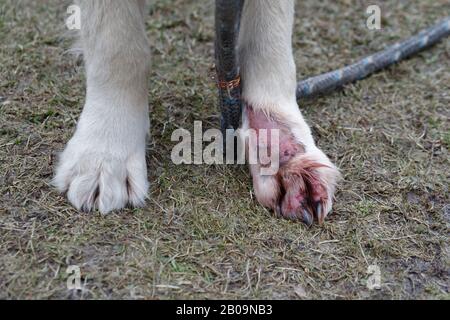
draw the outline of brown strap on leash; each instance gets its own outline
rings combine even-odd
[[[241,82],[241,79],[239,75],[236,79],[229,81],[218,81],[217,84],[220,89],[227,90],[231,90],[239,87]]]

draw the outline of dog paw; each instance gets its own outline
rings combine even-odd
[[[263,129],[278,129],[279,133],[278,145],[276,149],[278,159],[275,173],[270,175],[263,175],[261,169],[268,167],[257,163],[250,166],[256,198],[264,206],[271,209],[278,215],[284,218],[303,221],[306,225],[311,226],[316,220],[320,225],[332,209],[333,197],[340,175],[337,169],[323,152],[314,145],[308,127],[298,130],[298,126],[307,126],[302,119],[296,123],[290,119],[283,119],[280,115],[272,117],[262,112],[256,112],[247,106],[246,113],[248,127],[256,131],[259,137]],[[259,138],[257,148],[267,147],[266,143],[261,144],[260,141],[268,141],[269,138]],[[274,149],[272,144],[271,149]]]
[[[141,122],[135,120],[134,125],[128,125],[128,122],[116,120],[112,126],[112,121],[101,126],[91,126],[92,123],[100,124],[100,121],[87,121],[83,116],[75,134],[60,157],[53,183],[59,191],[65,194],[72,205],[79,210],[88,212],[98,210],[104,214],[129,206],[140,207],[144,205],[147,196],[148,186],[145,152],[145,138],[147,130],[146,118]]]
[[[121,209],[128,205],[135,207],[139,207],[144,205],[148,188],[146,163],[145,162],[145,154],[131,154],[125,157],[117,157],[111,154],[105,153],[98,153],[85,150],[79,152],[76,146],[70,145],[64,152],[61,157],[53,182],[60,192],[65,193],[68,199],[73,206],[79,210],[89,212],[97,209],[104,214],[114,210]]]

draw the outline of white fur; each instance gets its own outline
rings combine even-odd
[[[241,25],[241,31],[239,39],[239,47],[241,67],[241,76],[243,80],[243,99],[256,110],[262,111],[266,114],[274,116],[288,126],[294,136],[305,148],[305,152],[309,159],[315,159],[320,163],[326,165],[329,169],[318,169],[320,178],[327,187],[327,191],[329,195],[325,209],[327,213],[331,211],[333,195],[336,182],[339,177],[339,172],[324,153],[316,146],[309,127],[302,115],[296,99],[297,78],[292,45],[292,34],[294,19],[294,0],[275,1],[271,0],[250,0],[245,2]],[[261,176],[258,165],[251,165],[251,170],[256,197],[261,204],[267,206],[279,195],[279,186],[275,177]],[[243,113],[243,130],[248,129],[249,124]]]
[[[67,193],[69,200],[76,208],[90,211],[97,208],[104,213],[129,205],[138,206],[144,203],[148,187],[145,159],[145,139],[149,129],[147,82],[149,52],[144,25],[144,13],[145,0],[79,0],[82,16],[81,45],[86,63],[87,81],[86,102],[75,133],[61,156],[54,181],[59,190]],[[302,116],[295,97],[296,83],[296,72],[291,43],[294,14],[294,0],[247,0],[244,9],[239,44],[239,51],[243,84],[243,98],[256,109],[274,115],[288,126],[298,141],[304,145],[307,153],[327,164],[332,164],[325,155],[316,147],[309,127]],[[278,192],[276,185],[270,178],[263,179],[254,173],[256,168],[252,168],[256,195],[262,204]],[[334,177],[323,175],[325,180],[334,188]],[[244,118],[244,127],[248,124]]]
[[[256,110],[263,110],[266,114],[271,114],[285,121],[293,131],[294,135],[308,148],[315,145],[309,128],[300,111],[296,98],[296,88],[297,84],[296,69],[293,55],[292,40],[292,33],[294,18],[294,0],[275,1],[269,0],[261,0],[253,1],[245,1],[241,25],[241,31],[239,41],[239,47],[241,67],[241,75],[243,79],[243,99]]]
[[[147,88],[147,78],[149,59],[149,51],[146,38],[142,11],[144,7],[144,1],[82,0],[78,2],[82,13],[81,44],[85,60],[87,76],[87,87],[86,102],[75,133],[61,156],[54,183],[61,192],[67,192],[68,199],[76,208],[90,211],[97,208],[103,213],[122,208],[128,204],[135,206],[144,205],[148,187],[145,157],[145,143],[149,128]]]

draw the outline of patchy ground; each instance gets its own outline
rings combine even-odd
[[[153,140],[148,145],[149,173],[152,185],[147,207],[141,210],[127,210],[106,216],[77,213],[50,185],[56,156],[72,134],[83,103],[84,79],[82,64],[66,52],[71,43],[64,35],[65,4],[60,1],[0,0],[0,298],[148,298],[152,299],[189,298],[343,298],[422,299],[449,298],[449,242],[450,206],[449,192],[450,108],[450,39],[388,70],[331,95],[302,103],[304,114],[311,124],[319,144],[341,169],[345,180],[340,185],[334,211],[323,227],[306,228],[301,224],[277,219],[255,202],[248,173],[244,167],[218,166],[174,166],[170,160],[170,133],[177,127],[192,128],[194,120],[204,120],[210,128],[217,125],[216,90],[210,77],[213,53],[213,1],[158,0],[151,6],[148,18],[148,33],[153,45],[153,67],[149,89]],[[305,77],[334,69],[430,25],[450,11],[449,0],[382,1],[383,31],[369,31],[365,26],[365,8],[374,2],[341,0],[328,4],[311,0],[298,2],[295,45],[299,76]],[[68,265],[79,265],[86,289],[81,293],[69,292],[66,287]],[[366,286],[369,265],[378,265],[381,272],[381,289],[370,291]]]

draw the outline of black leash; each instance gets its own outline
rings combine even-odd
[[[239,127],[242,113],[241,90],[240,82],[239,65],[237,53],[237,47],[242,9],[244,4],[244,0],[216,0],[215,18],[216,38],[215,46],[216,52],[216,66],[217,80],[219,91],[219,96],[221,116],[221,127],[225,138],[227,129],[237,130]]]

